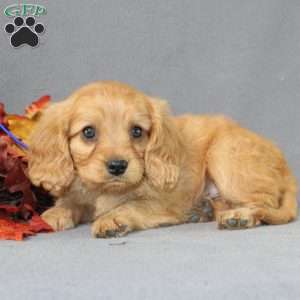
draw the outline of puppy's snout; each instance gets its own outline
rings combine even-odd
[[[126,170],[128,165],[128,161],[124,160],[111,160],[107,162],[107,169],[110,174],[116,176],[122,175]]]

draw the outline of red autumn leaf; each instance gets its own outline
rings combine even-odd
[[[7,142],[7,141],[6,137],[0,137],[0,173],[3,174],[4,177],[7,172],[7,171],[13,167],[14,163],[14,159],[9,154],[9,145]]]
[[[42,220],[36,211],[37,206],[39,205],[33,188],[25,173],[26,173],[27,164],[20,158],[12,157],[8,152],[8,146],[2,138],[0,137],[0,189],[0,239],[9,239],[22,240],[25,236],[33,235],[41,231],[46,232],[52,231],[51,227]]]
[[[26,107],[25,112],[25,116],[30,119],[34,118],[40,111],[44,109],[48,106],[51,99],[52,98],[48,95],[45,95],[35,101],[30,105]]]
[[[25,150],[22,149],[15,144],[8,136],[4,135],[0,135],[0,158],[1,156],[1,144],[4,144],[7,148],[7,152],[11,157],[15,158],[19,157],[23,159],[25,161],[27,160],[25,156],[26,154]]]
[[[33,215],[31,219],[29,220],[29,224],[32,231],[33,229],[35,233],[42,232],[53,232],[53,230],[51,226],[44,221],[43,220],[40,216],[36,214],[37,215]]]
[[[40,232],[51,232],[52,228],[47,224],[37,215],[33,215],[31,219],[28,223],[18,223],[12,220],[6,216],[0,213],[0,239],[4,239],[15,240],[19,241],[24,239],[25,237],[33,235]],[[0,212],[1,210],[1,205],[0,207]]]
[[[0,122],[1,124],[5,124],[4,119],[6,114],[5,112],[5,108],[3,103],[0,103]]]
[[[27,226],[21,223],[16,223],[10,219],[8,218],[2,217],[2,219],[0,215],[0,239],[16,240],[19,241],[23,239],[24,237],[35,234],[34,232],[30,230]]]
[[[4,239],[21,240],[27,236],[34,235],[39,232],[49,232],[53,231],[51,227],[42,220],[39,214],[52,205],[52,198],[44,191],[32,186],[30,181],[27,176],[27,165],[26,152],[19,148],[11,138],[1,132],[0,137],[0,239]],[[8,129],[23,134],[22,138],[26,138],[33,127],[26,126],[28,122],[35,123],[38,119],[36,114],[46,107],[51,97],[46,96],[33,103],[28,109],[29,116],[35,119],[33,121],[27,117],[15,115],[7,115],[4,110],[4,105],[0,103],[0,122],[8,127]],[[12,128],[9,127],[11,124]]]

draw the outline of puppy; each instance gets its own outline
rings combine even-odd
[[[254,227],[262,223],[281,224],[294,220],[297,214],[296,183],[281,152],[269,141],[241,127],[233,121],[223,116],[205,116],[187,115],[176,117],[170,116],[166,102],[149,97],[129,86],[117,82],[105,81],[90,84],[73,93],[67,100],[53,105],[47,110],[31,136],[29,156],[29,175],[33,183],[44,188],[57,197],[56,205],[45,212],[41,217],[56,230],[62,230],[74,227],[79,223],[92,222],[92,234],[96,237],[110,237],[121,236],[131,231],[201,220],[203,208],[212,216],[209,206],[203,202],[203,197],[209,196],[219,228],[234,229]]]

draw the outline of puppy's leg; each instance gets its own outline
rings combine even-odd
[[[213,199],[207,197],[203,197],[199,203],[198,203],[188,212],[187,217],[187,223],[188,223],[209,222],[214,220],[215,218],[215,212],[213,204]]]
[[[248,131],[238,128],[223,134],[215,141],[208,154],[208,170],[211,177],[217,186],[223,198],[231,204],[232,208],[224,211],[220,211],[217,215],[217,220],[220,228],[245,228],[254,227],[262,222],[270,224],[283,224],[295,219],[297,212],[296,189],[296,183],[294,178],[291,174],[280,151],[268,141],[263,139]]]
[[[47,210],[41,215],[42,219],[52,227],[54,231],[60,231],[73,228],[79,223],[82,215],[82,211],[79,207],[75,206],[71,206],[57,205]]]
[[[192,209],[188,217],[187,222],[208,222],[216,220],[216,215],[217,217],[218,212],[230,209],[231,208],[230,204],[225,201],[221,196],[218,190],[214,184],[209,180],[208,180],[206,184],[205,189],[201,198],[198,202]]]
[[[238,208],[221,211],[216,214],[216,219],[218,224],[218,228],[221,229],[241,229],[254,227],[260,224],[259,212],[258,208],[254,207],[253,208],[247,207],[240,207]]]
[[[123,236],[132,231],[177,224],[182,222],[175,213],[166,210],[158,203],[152,200],[151,201],[143,200],[132,200],[112,210],[108,213],[96,219],[92,225],[92,236],[100,238],[118,237]]]

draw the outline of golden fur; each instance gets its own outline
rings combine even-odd
[[[253,227],[261,223],[282,224],[294,220],[297,214],[296,183],[281,152],[269,141],[241,127],[233,121],[223,116],[207,116],[187,115],[176,117],[170,116],[166,102],[149,97],[129,86],[117,82],[105,81],[90,84],[73,93],[67,100],[53,105],[46,111],[31,137],[29,159],[29,175],[35,185],[44,187],[57,197],[56,206],[43,213],[43,218],[57,230],[71,228],[82,222],[92,222],[92,234],[96,237],[121,236],[131,231],[167,225],[178,224],[190,221],[191,213],[201,203],[207,182],[213,182],[220,194],[219,201],[212,201],[215,211],[215,215],[220,228],[242,228]],[[117,157],[129,161],[127,171],[121,176],[111,176],[106,169],[106,161]],[[93,141],[86,141],[82,135],[83,127],[93,125],[98,133]],[[130,130],[135,124],[143,128],[142,138],[134,139],[130,136]]]

